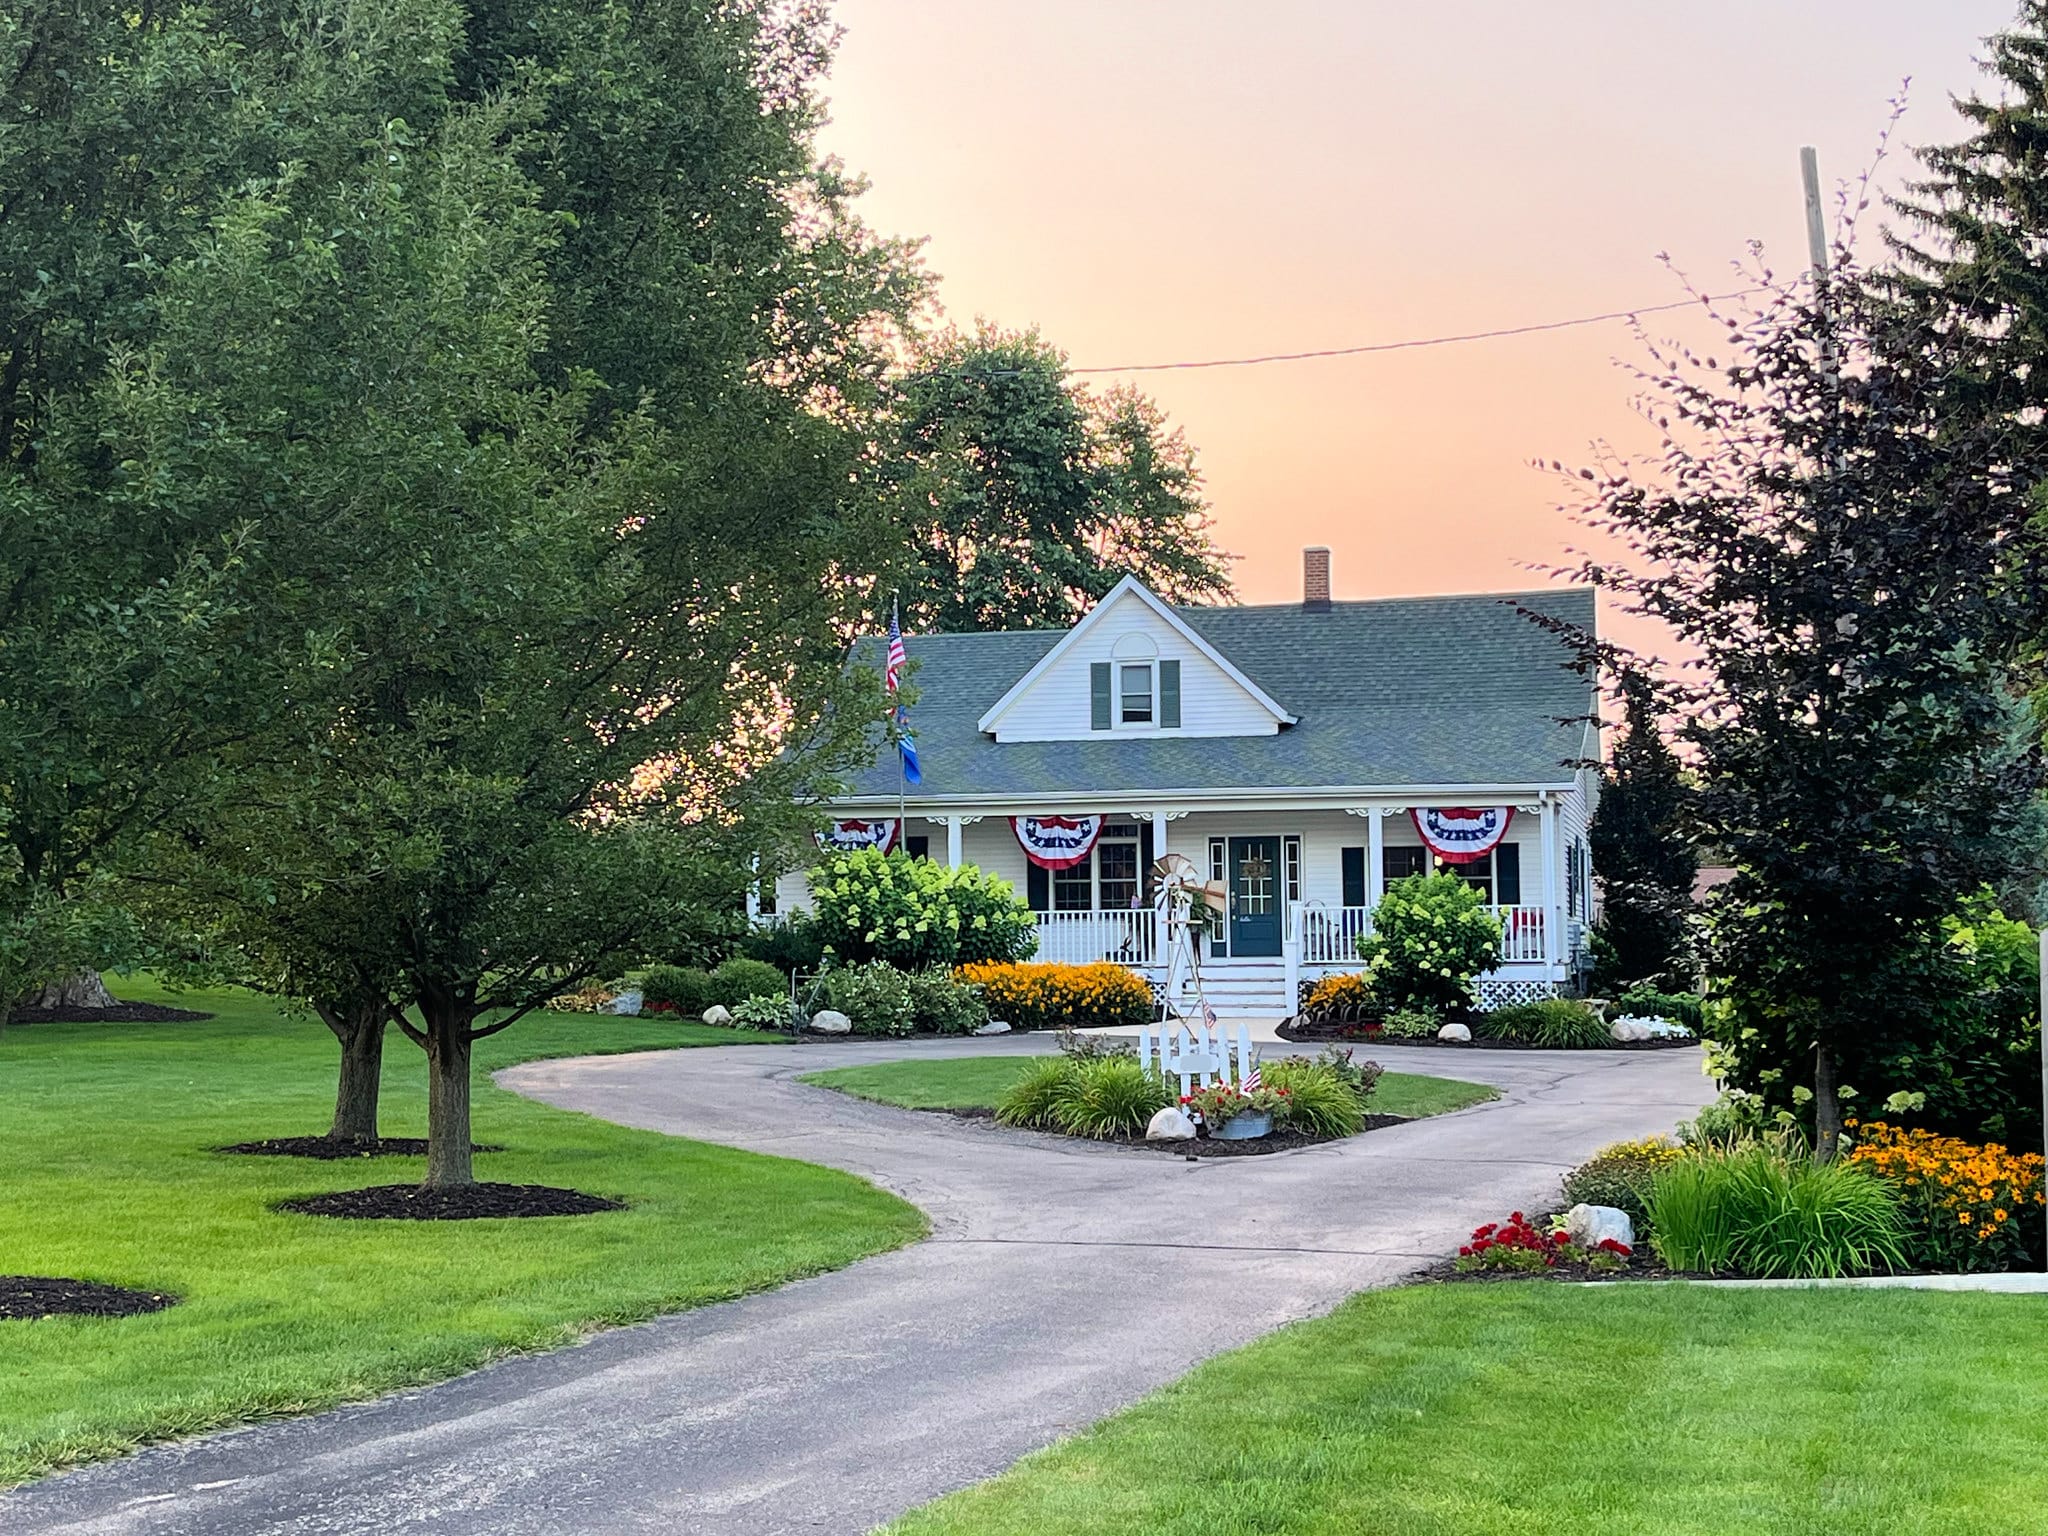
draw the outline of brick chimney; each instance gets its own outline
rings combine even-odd
[[[1303,609],[1308,612],[1328,612],[1331,607],[1331,550],[1326,547],[1308,547],[1304,551]]]

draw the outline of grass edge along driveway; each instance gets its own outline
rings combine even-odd
[[[1632,1536],[2017,1536],[2048,1531],[2048,1466],[2039,1429],[2048,1415],[2041,1298],[1856,1289],[1756,1291],[1611,1283],[1598,1289],[1541,1282],[1413,1286],[1356,1296],[1327,1318],[1295,1325],[1203,1365],[1174,1385],[985,1483],[925,1506],[887,1528],[888,1536],[1387,1536],[1530,1536],[1570,1530]]]
[[[628,1201],[630,1209],[583,1217],[459,1222],[345,1222],[273,1212],[273,1203],[299,1194],[419,1179],[421,1157],[329,1162],[216,1154],[222,1143],[324,1131],[331,1115],[336,1047],[316,1020],[284,1018],[270,1001],[237,992],[167,994],[131,980],[118,995],[216,1012],[204,1023],[14,1026],[0,1038],[0,1272],[65,1276],[172,1292],[184,1299],[166,1312],[113,1320],[64,1318],[0,1323],[0,1487],[157,1440],[358,1400],[458,1374],[505,1355],[560,1346],[590,1331],[722,1300],[835,1268],[922,1237],[927,1224],[914,1207],[847,1173],[631,1129],[538,1104],[490,1085],[488,1073],[525,1059],[749,1041],[747,1034],[667,1020],[538,1014],[477,1046],[476,1139],[505,1149],[477,1157],[479,1179],[568,1186]],[[424,1057],[394,1031],[385,1050],[384,1132],[424,1134]]]
[[[940,1110],[990,1108],[1030,1063],[1046,1058],[1028,1055],[993,1055],[897,1061],[844,1067],[805,1074],[798,1080],[868,1100],[907,1108]],[[1373,1112],[1422,1118],[1498,1099],[1498,1090],[1484,1084],[1420,1074],[1385,1072],[1379,1080],[1370,1107]]]

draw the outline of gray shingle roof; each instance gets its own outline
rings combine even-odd
[[[1517,611],[1518,605],[1591,630],[1596,616],[1593,589],[1569,588],[1530,593],[1416,597],[1335,603],[1322,613],[1295,605],[1176,608],[1185,621],[1300,720],[1274,736],[1217,739],[1120,735],[1077,741],[999,744],[976,728],[981,715],[1066,633],[1048,630],[906,637],[919,697],[910,714],[924,777],[913,798],[1148,789],[1236,789],[1560,783],[1582,750],[1582,727],[1558,722],[1591,711],[1589,681],[1569,670],[1565,644]],[[898,781],[894,752],[883,748],[849,788],[853,796],[895,795]],[[863,641],[854,659],[879,668],[879,642]]]

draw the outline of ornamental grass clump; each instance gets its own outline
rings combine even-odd
[[[1364,1128],[1365,1106],[1372,1087],[1366,1086],[1363,1092],[1330,1067],[1302,1058],[1285,1058],[1261,1067],[1264,1085],[1283,1099],[1280,1115],[1288,1127],[1308,1135],[1331,1138],[1354,1135]]]
[[[1908,1268],[1905,1224],[1896,1194],[1875,1172],[1850,1160],[1817,1163],[1800,1149],[1775,1141],[1753,1141],[1726,1151],[1699,1151],[1679,1157],[1655,1175],[1646,1204],[1653,1244],[1663,1262],[1673,1270],[1711,1274],[1734,1273],[1764,1278],[1830,1278]]]
[[[2041,1262],[2044,1199],[2043,1158],[2037,1154],[2015,1154],[1999,1144],[1978,1145],[1922,1130],[1908,1130],[1877,1122],[1852,1128],[1856,1140],[1848,1159],[1880,1177],[1897,1193],[1906,1221],[1908,1253],[1916,1264],[1946,1272],[2002,1271],[2037,1267]]]
[[[1532,1002],[1504,1007],[1477,1016],[1472,1025],[1475,1037],[1554,1049],[1588,1049],[1613,1045],[1612,1035],[1596,1013],[1582,1001],[1560,998],[1547,998]]]
[[[1141,1135],[1156,1112],[1171,1105],[1174,1097],[1163,1075],[1142,1066],[1134,1057],[1115,1055],[1080,1057],[1061,1055],[1035,1062],[1005,1093],[996,1110],[1000,1124],[1051,1130],[1094,1139]]]
[[[1502,930],[1478,889],[1454,875],[1415,875],[1392,881],[1373,913],[1373,932],[1357,942],[1373,992],[1392,1005],[1413,1004],[1440,1012],[1470,1005],[1475,977],[1499,965]]]

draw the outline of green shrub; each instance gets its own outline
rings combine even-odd
[[[1365,1102],[1352,1084],[1332,1068],[1301,1058],[1286,1058],[1261,1068],[1262,1086],[1285,1095],[1285,1103],[1276,1119],[1306,1134],[1324,1137],[1352,1136],[1364,1128]]]
[[[1381,1020],[1381,1030],[1386,1036],[1397,1039],[1416,1039],[1435,1038],[1442,1024],[1441,1015],[1428,1007],[1405,1006],[1389,1010]]]
[[[1500,1008],[1477,1016],[1472,1025],[1475,1038],[1500,1040],[1558,1049],[1585,1049],[1613,1045],[1612,1035],[1593,1010],[1584,1003],[1573,999],[1552,998]]]
[[[1036,1059],[1003,1094],[996,1108],[996,1118],[1000,1123],[1013,1126],[1048,1129],[1054,1128],[1057,1103],[1069,1086],[1073,1069],[1071,1058],[1062,1055]]]
[[[751,997],[789,997],[790,979],[772,964],[736,956],[723,962],[710,975],[712,1000],[736,1010],[741,1002]]]
[[[1651,1227],[1648,1215],[1648,1196],[1656,1174],[1682,1155],[1677,1143],[1662,1136],[1639,1141],[1619,1143],[1604,1148],[1565,1177],[1561,1188],[1566,1207],[1581,1203],[1611,1207],[1627,1212],[1636,1226],[1639,1246]]]
[[[642,977],[643,1009],[655,1012],[671,1012],[687,1018],[697,1019],[717,1000],[712,977],[702,970],[668,965],[656,965],[647,968]]]
[[[968,865],[953,868],[898,852],[884,854],[872,849],[829,855],[810,871],[808,881],[815,905],[814,930],[824,952],[844,966],[881,959],[908,971],[965,963],[1019,960],[1036,949],[1036,919],[1008,882]]]
[[[1634,987],[1620,995],[1612,1012],[1617,1016],[1660,1017],[1690,1028],[1697,1034],[1703,1027],[1703,1005],[1698,993],[1668,993],[1645,987]]]
[[[752,927],[740,937],[736,948],[740,956],[773,965],[786,975],[817,970],[822,960],[823,946],[814,917],[799,910],[782,919]]]
[[[730,1009],[732,1027],[764,1030],[793,1030],[802,1022],[792,1001],[786,994],[779,993],[774,995],[756,995],[743,998]]]
[[[1055,1103],[1055,1120],[1059,1128],[1072,1135],[1095,1138],[1142,1134],[1155,1114],[1175,1101],[1175,1095],[1160,1072],[1147,1070],[1134,1058],[1111,1056],[1085,1060],[1061,1058],[1069,1063],[1069,1081]]]
[[[1471,1003],[1473,979],[1499,965],[1501,930],[1498,920],[1486,909],[1482,892],[1453,875],[1415,875],[1392,881],[1372,915],[1373,932],[1358,941],[1375,994],[1394,1005],[1412,1004],[1444,1011]]]
[[[989,1008],[979,989],[959,981],[949,972],[935,969],[905,975],[914,1027],[921,1032],[942,1035],[970,1035],[990,1021]]]
[[[1734,1272],[1765,1278],[1826,1278],[1905,1268],[1905,1229],[1896,1197],[1880,1176],[1846,1159],[1824,1164],[1774,1142],[1749,1142],[1726,1152],[1694,1152],[1671,1163],[1654,1176],[1646,1203],[1653,1245],[1665,1264],[1676,1270],[1712,1273]]]
[[[906,974],[880,961],[829,970],[819,980],[824,1006],[848,1016],[855,1034],[882,1036],[910,1035],[915,1027],[910,980]]]

